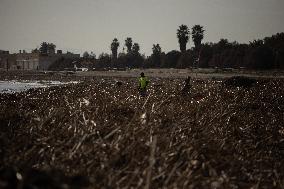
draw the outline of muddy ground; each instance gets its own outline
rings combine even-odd
[[[73,80],[77,78],[82,83],[41,89],[32,89],[25,92],[14,94],[0,94],[0,174],[0,186],[7,186],[15,181],[18,188],[23,185],[52,184],[64,188],[80,187],[101,188],[284,188],[284,82],[280,79],[262,79],[238,81],[226,81],[214,78],[194,78],[191,83],[191,90],[189,94],[181,93],[183,78],[152,78],[147,97],[140,97],[137,91],[137,79],[130,77],[90,77],[62,76],[62,78]],[[31,79],[49,79],[46,75],[36,76],[32,74]],[[43,175],[49,178],[48,182],[41,177],[37,180],[36,175]],[[29,76],[14,76],[26,80]],[[14,77],[1,75],[2,79]],[[29,179],[32,174],[36,181]],[[5,172],[8,168],[10,175]]]

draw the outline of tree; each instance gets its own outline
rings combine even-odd
[[[195,47],[195,49],[199,49],[201,45],[201,42],[204,37],[204,31],[206,30],[203,30],[203,26],[198,25],[194,25],[192,29],[192,39],[194,43]]]
[[[161,60],[162,50],[159,44],[153,44],[152,53],[152,54],[148,60],[148,62],[146,66],[149,67],[160,67],[161,65]]]
[[[40,48],[39,47],[40,54],[48,54],[48,44],[46,42],[42,42]]]
[[[55,51],[56,45],[52,43],[48,43],[48,48],[47,46],[48,50],[47,48],[48,51],[48,54],[55,54]]]
[[[206,44],[202,44],[201,49],[202,47],[202,51],[200,53],[199,64],[198,66],[202,68],[205,68],[209,66],[208,64],[211,59],[213,55],[213,47],[212,49],[213,44],[207,43]]]
[[[187,51],[186,50],[186,45],[189,39],[189,35],[190,33],[188,27],[185,25],[181,25],[177,31],[177,36],[180,47],[180,51],[183,52]]]
[[[187,50],[185,53],[181,53],[180,57],[175,61],[177,61],[175,65],[173,66],[176,68],[185,69],[183,68],[188,68],[194,65],[194,60],[195,62],[194,57],[192,51],[193,50]]]
[[[264,45],[264,40],[255,40],[252,42],[250,42],[250,46],[254,48],[256,48],[260,47]]]
[[[134,43],[132,47],[132,51],[134,55],[140,55],[139,50],[140,52],[140,47],[138,43]]]
[[[54,54],[55,52],[56,45],[52,43],[42,42],[39,50],[41,54],[46,54],[44,55],[49,54]]]
[[[87,58],[86,59],[90,57],[89,53],[86,51],[83,53],[83,58]]]
[[[161,67],[166,68],[175,68],[182,53],[178,51],[174,50],[169,52],[165,55],[165,60],[162,62]]]
[[[89,55],[90,58],[95,59],[96,59],[96,54],[92,51]]]
[[[220,39],[219,43],[218,41],[216,48],[217,46],[217,52],[220,53],[225,50],[230,48],[232,46],[228,40],[226,39],[222,39],[224,38]]]
[[[109,54],[105,53],[101,53],[98,58],[96,65],[96,67],[101,68],[106,68],[111,66],[111,56]]]
[[[132,48],[132,38],[128,37],[125,41],[125,45],[127,48],[127,53],[130,53]]]
[[[153,49],[152,47],[153,55],[158,56],[160,55],[162,51],[160,45],[158,44],[154,45],[156,44],[153,44]]]
[[[34,49],[30,52],[35,53],[39,53],[39,51],[36,47],[36,49]]]
[[[119,45],[120,45],[117,38],[114,38],[111,44],[111,48],[112,54],[113,59],[117,59],[117,54],[119,53],[117,53]]]
[[[272,69],[274,65],[274,58],[272,49],[264,45],[257,47],[252,50],[251,55],[251,59],[249,63],[248,67],[255,69]]]

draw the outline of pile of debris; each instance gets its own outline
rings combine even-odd
[[[60,87],[54,87],[47,89],[36,89],[16,94],[0,94],[0,101],[0,143],[0,167],[13,166],[20,170],[31,168],[39,170],[61,170],[68,175],[83,175],[89,177],[92,188],[247,188],[283,188],[284,170],[284,82],[280,80],[268,80],[264,82],[254,82],[248,87],[230,87],[219,81],[192,79],[190,85],[190,94],[185,96],[178,93],[182,88],[180,79],[152,79],[147,98],[140,97],[136,88],[137,84],[135,79],[123,78],[120,82],[124,84],[117,86],[112,79],[104,79],[94,78],[94,80]],[[248,86],[241,81],[239,86]]]
[[[29,169],[24,172],[20,172],[15,169],[11,167],[5,167],[0,170],[0,188],[5,189],[16,189],[14,188],[21,189],[39,188],[54,189],[54,188],[61,189],[80,189],[87,188],[90,184],[88,178],[81,176],[66,176],[62,171],[56,170],[42,171],[34,169]]]

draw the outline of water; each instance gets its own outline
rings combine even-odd
[[[42,88],[46,87],[55,86],[66,84],[75,83],[79,83],[76,81],[67,82],[53,81],[17,81],[11,80],[13,81],[0,81],[0,93],[10,93],[21,92],[29,89],[36,88]]]

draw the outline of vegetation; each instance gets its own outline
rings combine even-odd
[[[130,36],[125,39],[126,54],[124,51],[124,46],[122,52],[117,52],[120,44],[117,38],[114,38],[110,46],[112,54],[102,53],[97,59],[95,55],[90,55],[87,51],[83,55],[83,61],[88,61],[89,68],[127,68],[125,67],[134,68],[190,68],[194,67],[207,68],[240,68],[257,70],[278,69],[284,69],[284,33],[278,33],[270,37],[253,41],[248,44],[241,44],[237,42],[230,42],[226,39],[220,39],[220,41],[216,43],[202,43],[205,31],[202,25],[194,25],[191,30],[194,47],[187,49],[186,45],[189,41],[190,32],[187,25],[181,25],[177,30],[177,37],[180,47],[180,51],[175,50],[167,52],[162,52],[162,47],[158,44],[154,44],[152,50],[152,54],[147,57],[140,53],[140,45],[134,42]],[[41,54],[44,54],[55,51],[55,44],[43,42],[39,50]]]
[[[140,51],[139,53],[140,49],[140,47],[138,43],[134,43],[132,49],[132,51],[131,52],[135,55],[140,55]]]
[[[186,45],[189,40],[189,35],[190,33],[188,27],[185,25],[181,25],[177,31],[177,36],[180,47],[180,51],[183,52],[187,51],[186,50]]]
[[[42,42],[40,47],[39,52],[43,55],[49,54],[53,54],[55,53],[56,45],[52,43]]]
[[[193,26],[192,31],[192,39],[194,43],[194,47],[190,49],[186,49],[186,43],[188,43],[189,37],[189,31],[187,26],[181,25],[178,30],[177,35],[180,46],[180,52],[174,50],[166,53],[162,51],[162,47],[158,44],[153,44],[152,53],[149,57],[145,57],[138,53],[140,49],[139,44],[135,43],[133,44],[132,38],[128,38],[124,41],[127,48],[127,55],[123,52],[119,53],[116,63],[111,66],[116,67],[133,67],[156,68],[190,68],[194,66],[204,68],[240,68],[264,70],[265,69],[284,69],[284,33],[279,33],[270,37],[267,37],[261,40],[255,40],[247,44],[240,44],[236,42],[230,42],[226,39],[220,39],[220,41],[216,43],[202,43],[204,36],[204,31],[203,26],[197,25]],[[104,65],[100,64],[100,66],[107,67],[111,64],[106,62]],[[97,62],[103,62],[99,58]],[[94,68],[98,65],[94,64]]]
[[[119,45],[120,45],[117,38],[114,38],[111,44],[112,57],[115,61],[117,58],[118,53],[117,53]]]
[[[204,31],[206,30],[203,30],[203,26],[198,25],[194,25],[196,26],[193,26],[192,31],[192,37],[195,47],[195,49],[199,49],[201,45],[201,42],[204,37]]]
[[[89,58],[90,55],[89,54],[86,50],[83,54],[83,58]]]
[[[132,38],[128,37],[125,41],[125,45],[127,48],[127,53],[130,53],[132,49]]]

